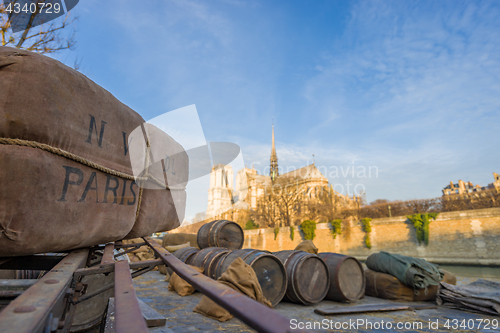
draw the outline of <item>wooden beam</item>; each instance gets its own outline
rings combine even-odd
[[[166,323],[166,318],[160,314],[144,302],[143,301],[139,299],[139,304],[143,317],[146,321],[148,327],[155,327],[164,326]]]

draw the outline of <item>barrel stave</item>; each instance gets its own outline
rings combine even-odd
[[[194,247],[187,247],[178,250],[172,253],[178,259],[186,264],[191,264],[191,259],[196,253],[200,251],[200,250]],[[166,268],[168,273],[171,275],[173,274],[173,270],[169,267],[167,266]]]
[[[319,302],[326,296],[329,286],[329,272],[327,267],[323,260],[316,255],[301,251],[287,250],[274,253],[282,262],[286,270],[288,278],[287,285],[288,285],[284,299],[291,302],[309,305]]]
[[[264,297],[270,301],[273,306],[277,305],[282,299],[286,291],[287,285],[286,272],[282,262],[269,252],[265,251],[250,249],[234,250],[227,254],[218,261],[215,270],[215,277],[218,279],[236,258],[240,257],[242,260],[253,268],[263,292]]]
[[[363,268],[359,261],[353,257],[335,253],[330,253],[321,253],[318,255],[327,264],[330,274],[330,286],[326,298],[330,300],[344,302],[352,302],[358,300],[364,296],[366,284],[364,272]]]
[[[203,225],[199,230],[197,236],[197,241],[200,248],[215,247],[222,247],[230,249],[241,249],[243,245],[244,237],[243,231],[237,223],[226,220],[216,220]]]

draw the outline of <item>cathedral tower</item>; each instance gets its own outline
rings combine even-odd
[[[274,125],[273,123],[272,128],[272,150],[270,160],[270,175],[272,180],[274,181],[279,174],[278,165],[278,160],[275,147],[275,146]]]

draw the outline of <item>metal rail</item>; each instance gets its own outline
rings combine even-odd
[[[259,332],[274,333],[283,333],[288,332],[293,333],[310,331],[292,330],[290,326],[290,320],[284,316],[264,305],[202,274],[197,272],[193,269],[183,263],[150,237],[142,237],[161,259],[167,265],[182,278],[211,299],[252,328]]]
[[[99,267],[99,266],[87,268],[82,268],[75,271],[74,276],[75,281],[77,278],[89,275],[101,274],[105,274],[109,273],[114,272],[115,268],[114,263],[103,267]],[[163,261],[160,259],[152,259],[154,260],[149,260],[137,262],[130,263],[130,268],[133,270],[153,266],[153,268],[158,265],[163,265]]]
[[[115,283],[113,282],[91,293],[87,293],[77,298],[70,303],[74,304],[78,304],[89,299],[98,295],[106,291],[115,287]],[[148,272],[152,270],[157,266],[155,265],[149,265],[151,266],[144,267],[132,273],[131,276],[132,279],[143,274]],[[130,265],[129,268],[133,268]],[[113,269],[114,267],[116,265],[113,265]]]
[[[130,272],[130,267],[128,261],[120,261],[115,263],[115,329],[116,333],[137,333],[148,332],[147,326],[140,309],[137,297],[135,293]]]
[[[74,272],[85,264],[89,252],[88,249],[78,249],[71,252],[58,263],[52,270],[48,272],[32,286],[10,303],[0,314],[0,332],[12,332],[21,333],[42,332],[47,323],[47,319],[54,313],[60,312],[62,313],[65,306],[64,299],[67,295],[66,292],[71,281]]]
[[[114,263],[114,255],[113,251],[114,249],[114,245],[113,243],[109,243],[105,245],[104,252],[102,257],[100,266],[102,267]]]

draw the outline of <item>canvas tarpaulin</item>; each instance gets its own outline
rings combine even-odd
[[[389,274],[378,272],[365,268],[364,272],[365,274],[366,284],[365,295],[396,301],[426,301],[435,300],[439,289],[439,285],[431,285],[427,287],[427,292],[423,289],[418,289],[418,294],[416,294],[412,288],[405,285],[395,277]],[[451,284],[456,284],[456,278],[454,274],[448,271],[442,270],[444,274],[443,280],[441,281]]]
[[[190,295],[194,293],[196,289],[190,284],[180,277],[174,272],[170,278],[169,281],[168,290],[177,292],[180,296],[186,296]],[[205,268],[188,265],[191,268],[200,273],[203,273],[204,269]]]
[[[368,257],[366,261],[367,267],[373,271],[385,273],[389,274],[395,277],[404,284],[412,288],[417,293],[418,293],[417,289],[425,289],[431,285],[438,285],[442,279],[444,274],[434,265],[422,259],[390,253],[382,251],[382,252],[373,254]]]
[[[318,254],[318,250],[317,248],[311,240],[306,240],[302,242],[294,249],[297,250],[307,252],[313,254]]]
[[[30,255],[35,253],[56,252],[101,244],[126,238],[134,238],[176,228],[183,219],[186,193],[183,188],[188,179],[187,154],[178,143],[162,131],[149,124],[137,113],[119,101],[114,96],[79,72],[49,57],[18,49],[0,46],[0,185],[0,256]],[[150,164],[146,163],[146,151],[160,145],[177,154],[175,175],[180,179],[175,183],[169,178],[168,188],[144,187],[153,179],[163,179],[162,158],[149,159]],[[132,168],[130,154],[136,146],[141,148],[143,158],[137,162],[145,167],[139,181]],[[131,132],[141,130],[140,136],[131,137]],[[148,132],[143,136],[142,129]]]
[[[257,301],[266,305],[272,307],[271,303],[264,296],[256,274],[252,267],[245,263],[240,257],[234,260],[228,268],[217,281],[230,287]],[[222,322],[226,321],[234,317],[226,310],[206,296],[203,296],[201,300],[193,311],[204,315],[210,318],[216,319]]]
[[[168,233],[163,237],[162,246],[164,247],[181,245],[186,243],[189,242],[191,247],[194,247],[199,249],[199,246],[197,242],[197,234],[183,233]]]
[[[500,283],[482,279],[480,279],[467,285],[456,286],[441,282],[441,288],[437,300],[438,305],[442,305],[446,307],[474,312],[500,316]]]

